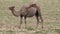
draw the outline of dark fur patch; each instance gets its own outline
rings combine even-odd
[[[35,16],[39,16],[38,10],[36,10]]]

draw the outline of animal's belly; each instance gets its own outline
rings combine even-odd
[[[29,13],[28,12],[27,17],[31,17],[35,15],[35,13]]]
[[[35,15],[27,15],[27,17],[33,17]]]

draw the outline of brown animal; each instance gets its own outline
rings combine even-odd
[[[40,9],[36,4],[31,4],[31,5],[27,7],[28,6],[24,6],[18,11],[19,12],[15,11],[14,7],[15,9],[15,6],[9,7],[9,8],[12,12],[14,16],[20,16],[21,20],[20,18],[20,28],[22,23],[22,19],[24,16],[25,24],[25,29],[26,27],[26,19],[27,17],[31,17],[35,16],[37,20],[37,24],[36,29],[39,23],[39,18],[37,17],[40,17],[42,25],[44,24],[42,23],[43,21],[41,14]],[[42,27],[43,29],[43,26]]]

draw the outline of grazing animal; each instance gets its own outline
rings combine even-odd
[[[31,17],[35,16],[37,20],[37,24],[36,29],[39,23],[39,18],[37,17],[40,17],[42,23],[43,21],[41,14],[40,9],[36,4],[32,4],[30,5],[27,7],[28,6],[23,6],[19,11],[15,11],[14,7],[15,9],[15,6],[12,6],[8,8],[12,11],[13,15],[18,17],[19,15],[21,19],[20,20],[20,28],[22,23],[22,19],[24,16],[25,24],[25,29],[26,27],[26,19],[27,17]],[[43,25],[43,23],[41,24]],[[42,27],[43,27],[44,26],[42,26]]]

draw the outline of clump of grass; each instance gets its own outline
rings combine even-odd
[[[60,34],[60,29],[56,29],[54,30]]]
[[[14,34],[14,31],[10,30],[8,31],[7,31],[3,34],[7,33],[5,34]]]
[[[27,30],[33,30],[33,28],[32,27],[28,27]]]
[[[42,34],[42,31],[37,31],[33,34]]]

